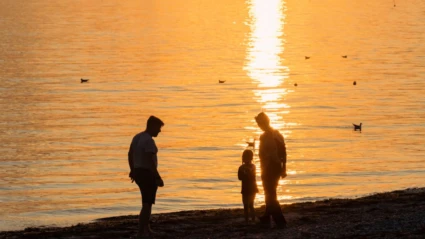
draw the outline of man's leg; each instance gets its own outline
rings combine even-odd
[[[149,225],[149,222],[151,214],[152,208],[152,204],[148,203],[143,203],[143,205],[139,215],[139,230],[138,234],[139,236],[146,235],[150,234],[151,232]]]
[[[268,192],[268,196],[266,199],[266,203],[269,216],[270,214],[272,217],[276,209],[274,208],[276,207],[277,195],[276,189],[277,185],[276,178],[274,177],[269,177],[268,180],[267,184]]]
[[[268,174],[263,174],[262,177],[263,188],[264,192],[265,200],[265,211],[263,215],[259,218],[261,223],[269,224],[270,222],[270,208],[270,201],[273,185]]]
[[[156,194],[157,187],[156,187],[154,179],[151,172],[147,170],[143,170],[140,174],[139,180],[135,181],[139,186],[141,192],[142,202],[142,208],[139,215],[139,223],[138,236],[146,236],[153,233],[152,232],[149,224],[152,210],[152,206],[155,202]]]
[[[280,176],[280,175],[275,174],[273,180],[270,195],[269,201],[270,209],[270,213],[273,218],[275,222],[277,227],[282,228],[286,227],[286,221],[284,217],[281,209],[280,204],[277,198],[277,187],[279,182]]]

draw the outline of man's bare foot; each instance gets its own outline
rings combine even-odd
[[[147,233],[139,234],[139,233],[135,236],[137,237],[132,237],[132,239],[151,239],[154,237],[150,234],[145,234]]]
[[[155,232],[151,229],[150,224],[147,229],[147,232],[152,235],[153,234],[155,234]]]

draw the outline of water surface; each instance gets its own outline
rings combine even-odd
[[[372,193],[424,185],[425,171],[425,106],[425,2],[418,0],[397,3],[396,8],[391,1],[287,0],[208,1],[192,0],[136,1],[66,0],[60,1],[38,0],[0,1],[0,82],[0,174],[1,230],[21,229],[29,226],[52,225],[62,226],[109,216],[136,214],[141,207],[138,189],[128,178],[127,151],[133,135],[144,129],[146,120],[151,114],[159,117],[166,123],[162,133],[155,139],[159,148],[159,169],[167,186],[160,189],[153,213],[199,209],[241,207],[240,184],[236,175],[246,145],[260,134],[253,117],[262,110],[270,115],[273,125],[285,135],[288,151],[288,177],[280,182],[279,199],[282,204],[336,197],[356,197]],[[353,131],[352,122],[364,124],[361,133]],[[256,206],[264,205],[264,198],[261,190],[256,199]],[[80,78],[90,78],[89,83],[80,84]],[[227,80],[222,85],[217,80]]]

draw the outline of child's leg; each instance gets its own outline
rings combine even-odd
[[[251,218],[252,218],[252,221],[255,221],[255,212],[254,205],[255,195],[256,194],[252,195],[250,199],[251,199],[250,202],[249,206]]]
[[[249,199],[246,195],[242,195],[242,199],[244,207],[244,213],[245,221],[248,222],[249,218]]]
[[[253,204],[253,202],[250,207],[251,214],[250,212],[252,220],[253,221],[255,221],[255,210]]]
[[[248,205],[244,205],[244,213],[245,221],[248,222],[249,220],[249,206]]]

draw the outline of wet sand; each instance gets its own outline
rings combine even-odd
[[[332,199],[314,202],[298,203],[282,206],[285,215],[288,222],[287,228],[283,229],[274,228],[273,225],[266,227],[256,224],[245,224],[242,209],[222,209],[186,211],[153,215],[152,229],[156,232],[155,238],[306,238],[425,238],[425,188],[413,188],[404,190],[382,193],[356,199]],[[0,238],[57,238],[80,239],[85,238],[95,239],[102,238],[111,239],[130,238],[135,236],[137,228],[137,215],[103,218],[91,223],[81,224],[63,228],[53,227],[28,228],[21,231],[0,232]],[[256,208],[257,215],[261,215],[264,211],[264,207]]]

